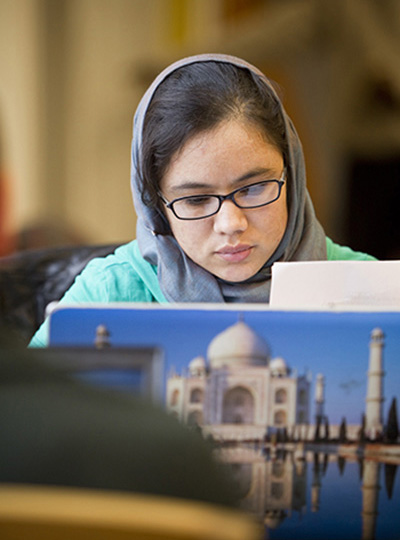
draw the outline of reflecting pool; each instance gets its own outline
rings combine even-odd
[[[220,457],[228,464],[238,486],[243,508],[265,523],[265,539],[328,540],[400,540],[400,475],[397,471],[400,462],[396,459],[378,459],[350,457],[335,453],[307,452],[300,458],[292,452],[281,451],[273,455],[268,450],[237,446],[220,450]]]

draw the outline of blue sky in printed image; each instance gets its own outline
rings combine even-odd
[[[400,312],[340,312],[290,312],[241,308],[231,309],[191,309],[177,310],[157,305],[141,309],[136,306],[131,307],[87,308],[80,307],[60,308],[53,315],[51,326],[51,343],[59,345],[65,344],[89,345],[93,343],[97,326],[103,323],[109,328],[112,345],[158,345],[165,351],[167,373],[173,366],[178,373],[197,355],[206,356],[209,343],[219,333],[242,318],[245,322],[269,344],[272,358],[281,357],[300,375],[310,371],[312,378],[312,408],[313,412],[314,386],[316,375],[321,372],[325,377],[325,410],[332,423],[338,423],[344,415],[348,423],[358,423],[364,410],[369,356],[369,344],[371,331],[378,326],[385,333],[384,364],[385,375],[384,382],[384,420],[393,397],[396,396],[400,408]]]

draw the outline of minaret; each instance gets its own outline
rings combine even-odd
[[[311,497],[311,512],[319,512],[321,493],[321,469],[319,461],[319,454],[314,452],[314,456],[312,472]]]
[[[366,459],[364,461],[364,467],[362,489],[362,540],[375,540],[376,525],[378,513],[378,505],[380,485],[379,484],[379,463],[380,462]]]
[[[383,403],[384,399],[383,394],[383,375],[384,377],[383,364],[384,332],[379,328],[375,328],[371,333],[368,379],[366,402],[366,420],[365,429],[367,437],[374,440],[383,430]]]
[[[318,374],[316,378],[315,399],[315,416],[316,424],[320,420],[321,422],[324,417],[324,393],[325,379],[322,374]]]
[[[96,335],[94,344],[97,349],[102,349],[109,348],[110,346],[110,333],[105,325],[101,324],[96,329]]]

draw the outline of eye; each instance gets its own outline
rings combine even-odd
[[[261,182],[254,184],[250,185],[241,189],[238,193],[241,197],[254,197],[258,196],[262,194],[267,190],[268,186],[268,181],[263,181],[265,182]]]
[[[192,197],[188,197],[180,201],[180,204],[184,204],[188,206],[194,207],[199,206],[205,206],[211,203],[213,199],[213,198],[209,196],[194,196]]]

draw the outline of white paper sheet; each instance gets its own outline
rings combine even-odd
[[[383,307],[390,308],[400,308],[400,261],[340,261],[275,263],[272,268],[271,307],[288,309],[309,308],[328,309],[355,306]]]

